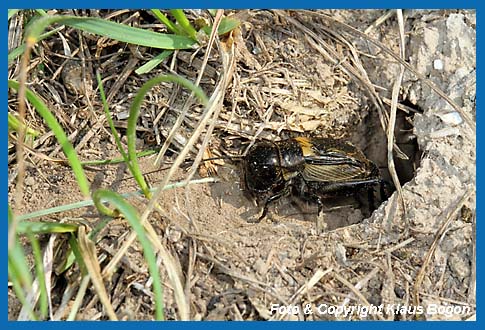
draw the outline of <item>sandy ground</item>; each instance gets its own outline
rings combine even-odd
[[[406,70],[399,98],[403,107],[414,111],[407,114],[399,110],[396,136],[399,148],[410,157],[408,161],[396,160],[405,203],[404,213],[396,191],[371,214],[352,197],[327,202],[321,221],[317,221],[316,207],[294,198],[285,198],[271,205],[268,217],[260,223],[250,223],[262,211],[244,191],[238,162],[226,161],[214,176],[220,181],[165,191],[159,201],[164,212],[152,214],[150,221],[176,262],[190,310],[190,318],[197,320],[254,320],[287,319],[295,320],[374,319],[398,320],[413,319],[462,319],[475,318],[475,133],[457,112],[422,79]],[[381,100],[389,99],[400,67],[390,55],[363,38],[340,27],[325,15],[350,25],[379,41],[396,54],[399,50],[399,31],[395,13],[380,23],[385,11],[337,11],[327,12],[245,11],[236,13],[243,22],[237,48],[237,65],[233,80],[226,91],[224,105],[211,141],[214,153],[241,154],[247,148],[250,137],[278,139],[287,134],[328,136],[352,142],[380,167],[384,179],[391,181],[387,168],[386,142],[377,111],[366,87],[341,63],[332,63],[321,41],[330,45],[338,59],[365,73]],[[452,100],[475,122],[475,11],[423,11],[405,10],[406,61]],[[36,53],[32,61],[45,64],[44,72],[31,71],[32,88],[45,97],[65,126],[82,159],[89,160],[119,157],[112,138],[97,120],[102,112],[98,94],[89,91],[73,92],[68,90],[52,97],[49,87],[69,79],[55,72],[66,60],[52,55],[62,44],[58,37],[44,42],[45,51]],[[105,282],[117,315],[124,319],[153,319],[153,309],[147,268],[139,245],[135,244],[128,251],[113,277]],[[22,214],[82,200],[81,196],[67,168],[31,154],[29,158]],[[154,148],[177,113],[172,110],[181,104],[173,95],[187,96],[163,85],[148,96],[140,122],[139,149]],[[106,40],[103,55],[119,56],[113,61],[88,60],[90,70],[102,64],[104,78],[127,71],[126,82],[110,97],[114,112],[122,119],[138,86],[157,72],[141,77],[126,68],[143,64],[128,47],[118,55]],[[102,186],[122,193],[137,190],[133,180],[119,180],[129,176],[124,165],[110,165],[87,171],[93,190]],[[127,237],[130,227],[121,219],[115,219],[98,235],[97,250],[105,265]],[[43,221],[83,221],[93,228],[100,220],[96,209],[86,208],[44,217]],[[341,315],[316,312],[322,306],[390,306],[381,313]],[[77,269],[53,277],[53,305],[56,310],[67,286],[76,285]],[[184,51],[161,66],[159,73],[174,67],[181,74],[194,78],[198,61],[187,61]],[[102,308],[93,291],[88,291],[78,319],[105,319]],[[162,266],[167,319],[179,319],[178,310],[167,274]],[[62,157],[51,136],[46,138],[36,146],[36,152],[55,157]],[[215,80],[209,69],[201,84],[209,95],[214,88]],[[9,295],[9,319],[16,319],[20,309],[14,296]],[[272,304],[296,307],[296,313],[271,313]],[[73,49],[79,41],[75,32],[69,30],[64,32]],[[153,170],[153,156],[142,159],[144,173]],[[94,58],[96,39],[92,36],[83,36]],[[146,176],[154,186],[167,171],[162,171]],[[182,137],[191,135],[190,117],[179,131]],[[165,159],[166,165],[176,156],[180,146],[176,143]],[[142,210],[147,200],[132,197],[132,202]],[[188,172],[181,168],[172,181],[183,180]],[[220,61],[215,55],[208,63],[217,72]],[[399,310],[417,303],[424,311]],[[167,110],[161,120],[154,122],[160,107]],[[115,80],[106,80],[106,91],[116,87]],[[13,160],[9,165],[10,176],[14,178],[16,164]],[[147,58],[156,51],[144,49],[141,56]],[[147,18],[142,15],[134,18],[134,22],[144,23]],[[8,190],[11,197],[15,187],[13,180]],[[304,313],[304,306],[310,306],[314,313]],[[33,117],[32,122],[42,127],[40,120]],[[66,318],[59,308],[57,317]],[[194,58],[202,59],[204,50]],[[95,111],[90,115],[89,102]],[[382,109],[390,110],[385,101]],[[13,66],[8,74],[16,74]]]

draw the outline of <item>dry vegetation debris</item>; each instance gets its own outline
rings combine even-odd
[[[208,185],[195,185],[163,192],[159,201],[163,213],[154,213],[149,219],[166,251],[173,257],[174,269],[181,281],[190,320],[349,319],[466,319],[475,317],[475,142],[458,112],[410,70],[405,71],[398,109],[415,111],[400,117],[410,131],[398,131],[400,148],[411,157],[403,192],[407,213],[400,206],[396,192],[367,219],[360,208],[341,204],[325,212],[326,229],[316,227],[314,212],[303,216],[300,208],[283,201],[272,209],[270,217],[257,225],[246,222],[260,211],[243,193],[238,172],[230,162],[218,167],[219,182]],[[399,54],[399,28],[393,11],[279,11],[251,10],[232,13],[241,20],[241,27],[211,51],[204,66],[205,48],[176,52],[148,75],[137,75],[133,70],[158,53],[152,49],[127,45],[66,28],[37,45],[30,64],[29,88],[44,98],[65,129],[82,160],[115,158],[118,154],[106,124],[93,75],[100,69],[111,110],[121,133],[126,127],[127,110],[138,88],[152,76],[173,71],[195,81],[205,66],[200,84],[208,96],[214,94],[223,73],[227,74],[218,116],[210,121],[214,129],[208,144],[213,155],[241,155],[255,139],[275,139],[294,134],[309,134],[350,140],[382,167],[387,167],[385,134],[380,126],[387,121],[392,87],[401,67],[394,57],[338,21],[349,25],[381,43],[394,53]],[[459,105],[459,109],[475,120],[475,11],[405,11],[406,61]],[[51,133],[45,132],[29,149],[22,213],[81,200],[71,173],[55,161],[63,157]],[[113,307],[120,319],[152,319],[153,312],[152,293],[140,246],[136,243],[129,247],[113,275],[105,281]],[[138,150],[161,146],[189,100],[188,91],[167,82],[151,90],[144,103],[138,129]],[[375,315],[332,316],[318,313],[287,315],[268,312],[272,304],[318,307],[323,304],[335,306],[380,305],[409,306],[417,303],[422,306],[469,306],[470,311],[462,315],[396,313],[394,309]],[[125,242],[130,228],[121,218],[102,228],[95,246],[103,268]],[[205,111],[193,101],[163,160],[169,165],[187,142]],[[131,181],[119,181],[126,175],[123,165],[111,165],[88,172],[93,188],[106,187],[121,192],[137,189]],[[53,277],[53,302],[56,318],[64,319],[69,311],[60,299],[79,286],[78,268]],[[161,28],[139,11],[76,11],[80,15],[99,15],[142,27]],[[180,304],[165,267],[161,266],[167,319],[180,319]],[[95,292],[89,289],[78,313],[79,319],[106,319]],[[100,219],[94,209],[83,209],[47,217],[52,221],[70,221],[80,218],[92,229]],[[233,46],[235,70],[224,70],[222,46]],[[32,127],[44,131],[43,123],[30,107],[26,118]],[[9,318],[16,318],[20,308],[10,295]],[[9,175],[15,176],[15,152],[9,153]],[[153,159],[143,159],[143,171],[154,170]],[[180,168],[172,180],[184,180],[187,172]],[[9,66],[9,78],[18,76],[18,65]],[[188,156],[193,158],[203,142],[199,139]],[[142,211],[147,201],[139,199],[133,201]],[[163,177],[163,172],[149,175],[152,182]],[[13,178],[9,187],[9,197],[16,188]],[[406,148],[410,140],[420,151]],[[14,112],[16,103],[11,101],[8,110]]]

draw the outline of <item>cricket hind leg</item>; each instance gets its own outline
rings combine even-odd
[[[368,178],[370,179],[365,179],[348,182],[341,182],[331,183],[319,189],[320,193],[324,193],[331,194],[353,196],[354,200],[358,203],[358,207],[361,211],[364,217],[369,217],[372,213],[381,203],[385,198],[385,194],[383,185],[385,181],[380,178]],[[375,189],[378,185],[380,188],[381,196],[375,196],[380,193]]]
[[[305,181],[304,178],[299,176],[299,177],[294,178],[293,183],[294,194],[298,196],[299,199],[312,203],[317,204],[318,208],[318,215],[322,214],[323,208],[323,199],[321,195],[320,197],[319,191],[320,185],[313,185]]]
[[[370,185],[365,187],[367,198],[367,207],[362,208],[368,211],[368,213],[364,215],[369,218],[375,210],[388,198],[388,191],[386,185],[386,180],[381,179],[372,185]]]

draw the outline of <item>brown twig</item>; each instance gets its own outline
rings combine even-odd
[[[397,107],[400,89],[405,69],[403,65],[400,65],[400,70],[392,89],[392,98],[390,114],[387,130],[387,153],[388,169],[394,184],[396,188],[403,211],[403,218],[406,214],[406,208],[402,188],[395,166],[393,153],[394,141],[395,136],[394,135],[396,119]],[[399,30],[399,39],[400,55],[403,60],[405,56],[404,24],[402,10],[397,10],[396,12],[398,20]]]
[[[18,138],[16,142],[17,168],[17,177],[16,188],[14,198],[14,206],[13,211],[14,215],[19,210],[20,210],[23,203],[23,189],[25,177],[24,145],[24,138],[25,140],[27,125],[20,125],[18,132]],[[31,51],[37,40],[31,37],[27,36],[26,41],[26,47],[21,62],[21,67],[19,75],[18,104],[19,119],[23,124],[25,121],[26,105],[26,85],[28,73],[28,67]],[[15,239],[16,230],[18,222],[15,216],[9,227],[8,240],[8,250],[10,250],[14,243]]]

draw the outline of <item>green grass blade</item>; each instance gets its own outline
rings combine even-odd
[[[58,265],[55,269],[56,273],[62,273],[69,269],[73,265],[75,261],[77,261],[80,269],[83,276],[87,276],[89,275],[88,271],[86,267],[87,267],[81,254],[77,239],[74,233],[71,233],[69,240],[70,249],[66,255],[68,256],[63,260],[62,264]],[[91,232],[89,236],[91,239]]]
[[[48,16],[47,12],[45,10],[41,9],[36,9],[35,12],[41,16],[45,17]]]
[[[25,43],[22,44],[16,48],[10,51],[8,55],[8,64],[10,64],[12,60],[13,60],[23,54],[26,48]],[[42,40],[64,29],[64,26],[62,26],[57,28],[43,34],[39,36],[38,41]]]
[[[38,137],[41,133],[29,127],[27,127],[23,124],[21,123],[19,119],[10,113],[8,113],[8,125],[9,129],[14,129],[12,130],[18,131],[21,129],[25,129],[26,135],[30,135],[34,137]]]
[[[218,34],[221,35],[225,34],[231,31],[236,28],[240,25],[240,21],[236,19],[228,17],[223,17],[225,18],[222,18],[221,22],[218,28]]]
[[[27,288],[25,289],[30,289],[32,285],[32,279],[29,268],[26,261],[24,251],[18,239],[18,235],[16,231],[15,241],[12,247],[8,252],[9,266],[12,260],[13,273],[18,279],[21,286]],[[8,211],[8,219],[9,229],[13,222],[13,215],[12,211],[9,206]],[[18,227],[18,221],[17,224]]]
[[[195,41],[197,40],[197,32],[193,26],[191,24],[187,18],[183,10],[179,9],[172,9],[174,10],[170,10],[170,12],[174,17],[179,25],[188,36]]]
[[[176,34],[180,34],[180,32],[175,24],[167,18],[167,16],[157,9],[151,9],[151,11],[159,21],[166,25],[169,30],[173,33]]]
[[[75,151],[66,134],[58,122],[54,115],[53,115],[45,104],[38,96],[28,89],[26,89],[26,99],[34,106],[36,110],[53,132],[62,148],[66,156],[76,178],[80,189],[84,196],[88,197],[90,195],[89,184],[85,175],[84,171]],[[8,87],[18,91],[19,87],[19,83],[12,80],[8,80]]]
[[[17,232],[22,234],[31,233],[35,234],[58,233],[71,233],[77,231],[78,225],[72,224],[52,222],[53,223],[47,222],[36,222],[20,221],[17,226]]]
[[[26,260],[24,251],[19,241],[17,233],[15,233],[14,241],[11,247],[8,251],[8,276],[13,288],[15,295],[23,307],[26,308],[31,320],[35,320],[38,319],[26,297],[26,293],[32,289],[32,278],[29,267]],[[9,232],[11,229],[10,227],[13,221],[13,214],[9,206],[8,208],[8,216]]]
[[[18,57],[22,54],[23,54],[26,48],[25,44],[23,44],[21,45],[9,52],[8,57],[8,64],[10,64],[14,59]]]
[[[83,207],[92,206],[93,204],[92,200],[85,200],[83,201],[77,202],[69,204],[59,206],[46,209],[43,209],[30,213],[17,216],[18,221],[22,221],[39,217],[66,211]]]
[[[228,17],[223,17],[225,18],[222,18],[221,22],[218,28],[218,33],[219,35],[223,35],[231,31],[240,25],[240,21],[236,19]],[[212,26],[206,26],[202,28],[204,32],[208,35],[210,35],[212,30]]]
[[[114,158],[112,159],[97,160],[87,161],[83,161],[80,163],[84,166],[94,166],[105,165],[118,164],[126,161],[122,158]],[[157,150],[145,150],[138,153],[137,154],[137,158],[148,156],[157,153]]]
[[[136,125],[138,118],[141,105],[144,100],[145,96],[149,91],[152,88],[156,85],[162,82],[172,82],[177,83],[190,90],[196,95],[204,106],[208,103],[207,97],[200,87],[195,85],[190,81],[180,76],[172,75],[165,75],[153,78],[148,81],[141,87],[136,95],[130,108],[130,113],[127,125],[127,137],[128,153],[130,161],[130,167],[131,173],[145,195],[149,198],[151,193],[140,169],[136,156]]]
[[[48,26],[55,23],[66,25],[87,32],[103,36],[120,41],[137,45],[163,49],[189,49],[195,44],[194,40],[184,36],[159,33],[118,23],[98,18],[88,17],[60,16],[49,16],[37,18],[36,21],[31,23],[27,32],[27,41],[33,43],[37,42],[40,35],[45,29]]]
[[[118,211],[122,214],[136,233],[142,246],[144,255],[147,262],[151,277],[154,278],[152,282],[155,302],[155,316],[157,320],[164,320],[163,301],[163,294],[159,270],[156,260],[155,253],[150,242],[149,241],[139,217],[134,207],[128,203],[118,194],[114,192],[106,190],[97,190],[93,195],[93,200],[98,210],[102,210],[104,206],[100,208],[103,202],[108,202],[115,206]]]
[[[21,10],[17,9],[8,9],[8,20],[12,19],[10,18],[12,17],[18,12]]]
[[[143,65],[137,69],[136,68],[135,73],[140,74],[144,74],[149,72],[154,68],[159,65],[162,61],[173,53],[174,52],[170,50],[166,50],[161,53]]]
[[[46,285],[45,278],[45,274],[41,249],[39,242],[36,236],[31,232],[27,232],[27,237],[31,243],[34,260],[35,269],[39,287],[40,291],[40,302],[39,300],[40,308],[40,319],[44,320],[47,318],[48,310],[48,298]]]
[[[61,270],[65,270],[71,266],[73,262],[74,261],[70,261],[70,256],[74,256],[74,257],[78,263],[80,269],[83,276],[87,276],[88,275],[88,271],[86,267],[87,267],[81,254],[78,242],[77,241],[76,237],[74,233],[70,235],[69,239],[69,243],[71,248],[72,254],[69,254],[69,255],[64,266]]]

